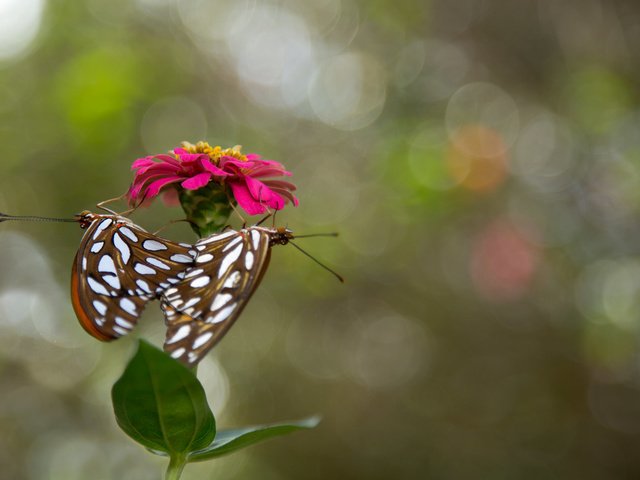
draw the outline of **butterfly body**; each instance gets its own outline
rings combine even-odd
[[[71,280],[72,305],[81,325],[90,334],[101,341],[110,341],[128,333],[135,325],[147,302],[158,297],[173,284],[179,283],[186,270],[194,261],[196,251],[189,245],[172,242],[150,234],[127,218],[113,214],[97,214],[86,211],[78,215],[76,219],[85,232],[73,264]]]
[[[231,230],[201,239],[194,246],[196,253],[194,265],[187,268],[183,280],[164,291],[161,297],[161,304],[168,327],[164,347],[173,357],[191,365],[196,363],[222,338],[238,317],[260,283],[269,263],[272,246],[287,243],[293,236],[291,231],[285,228],[269,228],[254,226],[237,231]]]

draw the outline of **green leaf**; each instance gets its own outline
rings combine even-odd
[[[206,461],[235,451],[274,437],[287,434],[304,429],[310,429],[316,427],[320,421],[320,417],[314,416],[302,420],[269,425],[252,426],[243,428],[236,429],[222,430],[218,432],[214,442],[204,449],[194,452],[188,456],[188,462]]]
[[[137,442],[150,449],[162,451],[172,456],[184,456],[188,453],[205,447],[213,442],[216,433],[214,416],[209,408],[203,388],[193,373],[183,365],[158,349],[143,341],[139,341],[138,351],[129,363],[121,377],[114,385],[112,391],[112,399],[117,422],[124,432]]]

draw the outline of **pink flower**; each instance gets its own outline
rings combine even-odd
[[[182,148],[173,149],[173,155],[156,155],[137,159],[132,165],[132,169],[136,171],[133,183],[127,194],[131,204],[141,203],[156,196],[162,191],[167,199],[176,199],[176,187],[195,191],[215,181],[222,188],[229,187],[233,196],[239,205],[250,215],[262,214],[268,209],[281,210],[288,201],[297,206],[298,201],[292,192],[297,188],[289,182],[271,178],[291,175],[280,163],[261,159],[259,155],[253,154],[243,155],[238,147],[223,150],[220,146],[212,147],[202,141],[195,145],[184,143]]]

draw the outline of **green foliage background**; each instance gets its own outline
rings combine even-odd
[[[221,428],[322,414],[319,428],[186,469],[184,478],[336,479],[633,478],[640,476],[640,294],[640,148],[639,81],[640,6],[631,1],[387,0],[238,1],[174,0],[3,0],[23,20],[43,6],[31,40],[25,26],[0,36],[0,212],[66,217],[124,192],[131,181],[130,164],[136,157],[165,151],[184,140],[234,145],[286,164],[299,188],[300,208],[284,210],[277,219],[300,233],[340,231],[339,239],[305,239],[304,247],[347,277],[345,286],[291,248],[275,248],[267,277],[236,325],[198,370]],[[68,300],[69,269],[82,232],[73,224],[0,225],[0,462],[3,479],[155,479],[165,462],[146,453],[117,430],[108,392],[134,349],[133,338],[103,346],[79,328]],[[134,219],[150,231],[181,215],[158,204],[135,213]],[[158,305],[148,306],[138,333],[159,345],[163,330]],[[161,233],[173,239],[194,240],[187,226],[177,224]]]

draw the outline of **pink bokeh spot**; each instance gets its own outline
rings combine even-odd
[[[523,296],[530,288],[539,264],[539,250],[508,222],[504,220],[497,220],[485,228],[475,240],[472,248],[470,264],[470,271],[474,286],[480,295],[488,299],[496,301],[506,301],[515,300]]]

